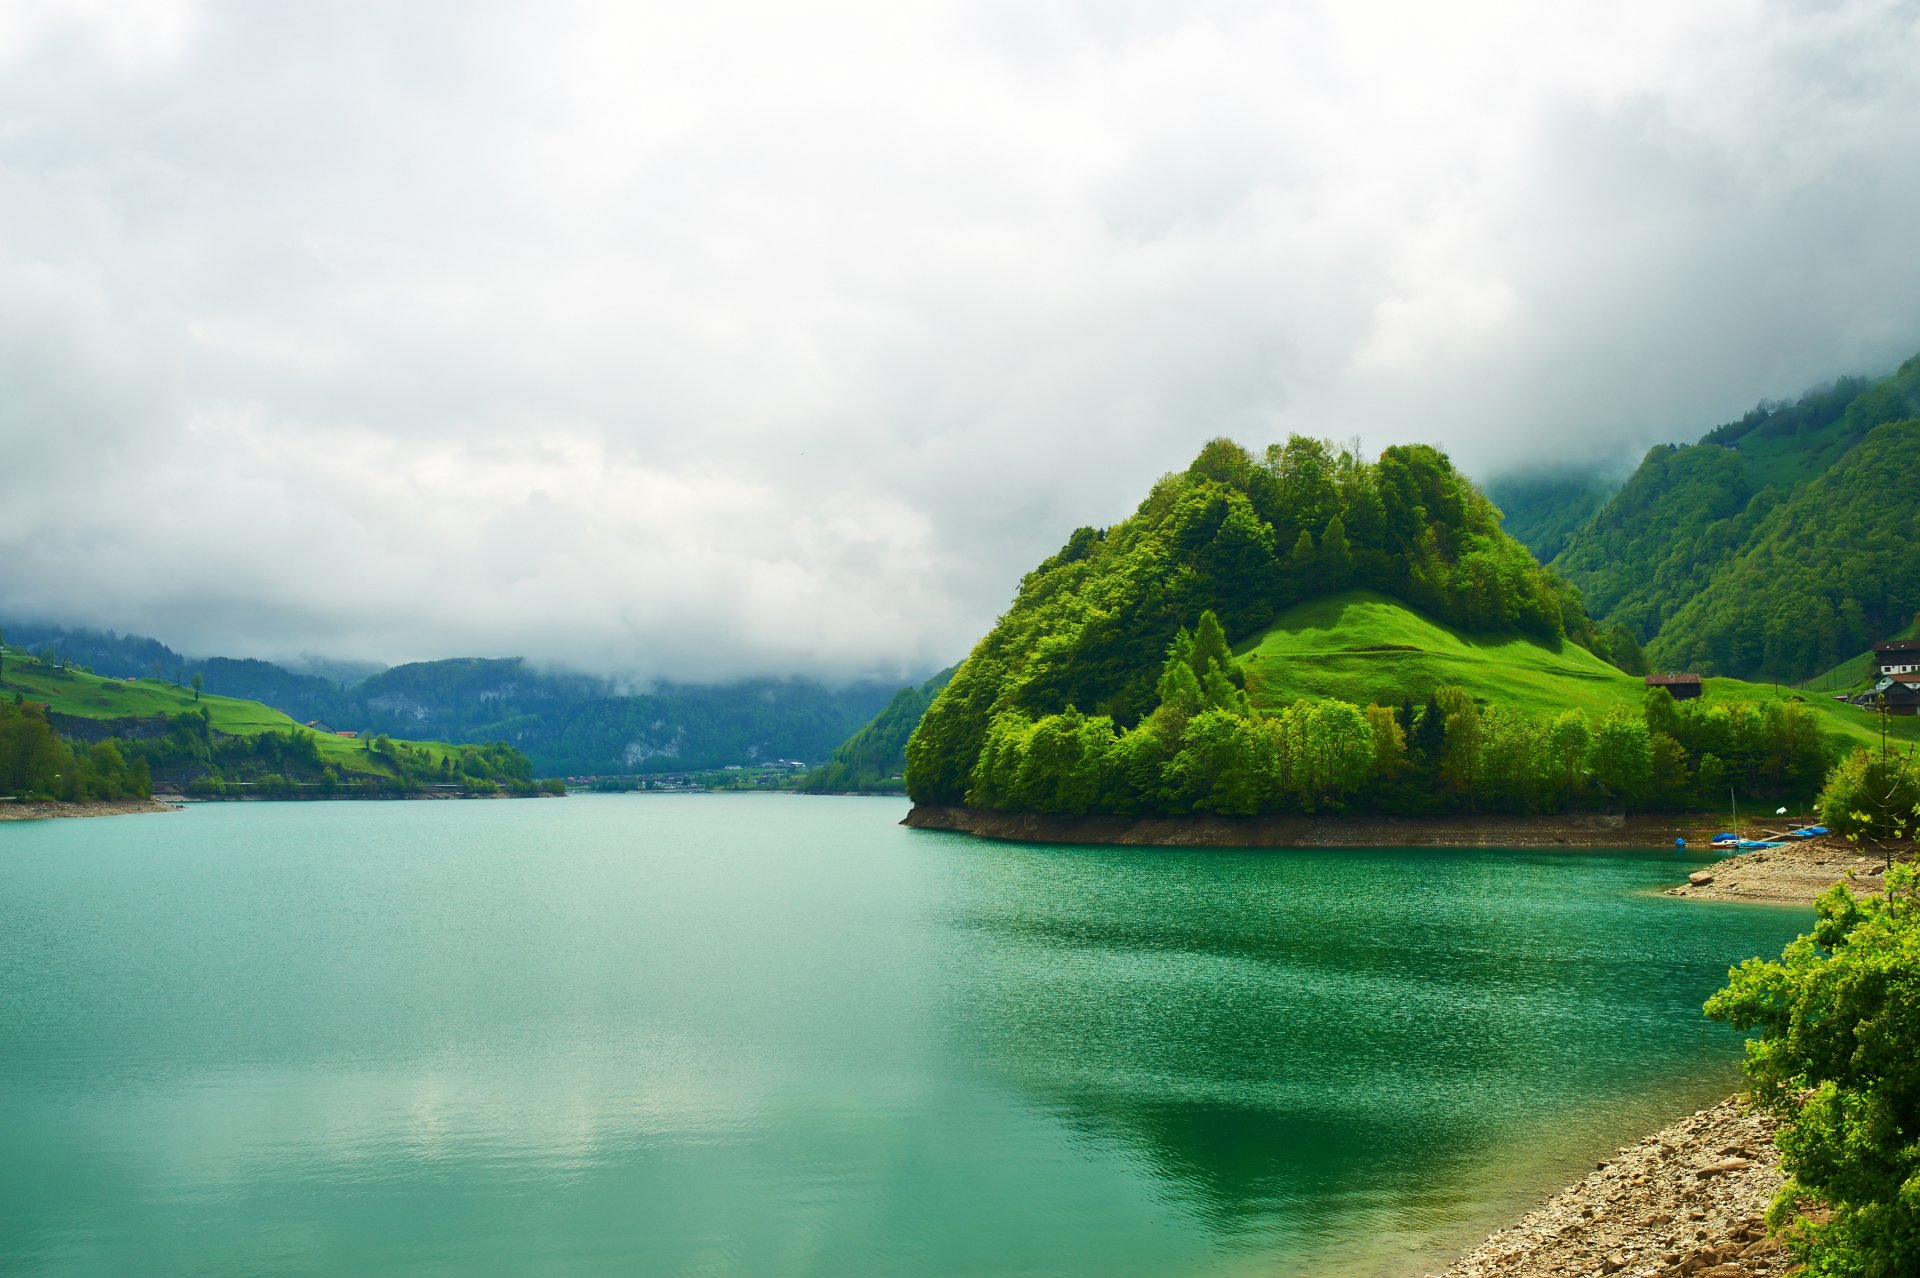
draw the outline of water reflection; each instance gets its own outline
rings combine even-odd
[[[1506,853],[1127,851],[973,845],[953,856],[947,922],[960,937],[945,975],[957,1052],[972,1068],[1096,1140],[1124,1145],[1212,1231],[1250,1246],[1432,1218],[1458,1220],[1460,1189],[1529,1144],[1566,1149],[1609,1139],[1624,1114],[1672,1112],[1738,1055],[1732,1037],[1699,1017],[1699,1002],[1724,979],[1729,959],[1790,937],[1802,923],[1798,912],[1696,911],[1640,891],[1664,868],[1639,857],[1574,857]]]

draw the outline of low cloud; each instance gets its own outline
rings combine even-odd
[[[1438,442],[1476,475],[1559,461],[1618,460],[1843,372],[1883,370],[1919,348],[1920,117],[1908,108],[1920,19],[1902,5],[1317,6],[1040,4],[645,7],[622,5],[66,5],[14,2],[0,21],[0,612],[143,630],[194,652],[401,659],[505,652],[633,677],[907,674],[963,656],[1028,568],[1079,523],[1109,524],[1214,434],[1257,445],[1290,433]]]

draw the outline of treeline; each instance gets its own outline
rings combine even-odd
[[[1498,512],[1443,454],[1425,445],[1390,446],[1373,464],[1328,443],[1296,436],[1257,459],[1228,439],[1210,442],[1186,471],[1163,477],[1132,517],[1104,531],[1083,527],[1054,555],[1024,578],[1012,605],[930,706],[908,749],[908,792],[921,803],[962,803],[991,725],[1008,711],[1035,720],[1075,707],[1127,730],[1152,711],[1163,654],[1184,621],[1214,611],[1231,640],[1253,634],[1285,607],[1315,596],[1358,587],[1377,589],[1468,632],[1519,632],[1552,644],[1565,639],[1602,649],[1577,592],[1540,566],[1523,546],[1501,531]]]
[[[130,760],[122,753],[119,742],[105,741],[77,750],[55,733],[43,708],[18,696],[0,702],[0,796],[73,802],[150,796],[152,788],[151,772],[144,758]]]
[[[1157,681],[1157,707],[1131,730],[1074,709],[1036,717],[1012,708],[995,715],[962,797],[970,806],[1060,814],[1327,813],[1354,807],[1403,815],[1452,811],[1549,812],[1598,805],[1661,809],[1719,807],[1731,789],[1750,796],[1814,795],[1831,759],[1811,711],[1798,702],[1676,703],[1664,689],[1651,690],[1640,714],[1618,706],[1596,722],[1577,708],[1549,717],[1476,702],[1458,687],[1437,688],[1423,706],[1361,707],[1335,700],[1293,702],[1276,714],[1261,714],[1248,702],[1217,617],[1207,612],[1194,632],[1178,632]]]

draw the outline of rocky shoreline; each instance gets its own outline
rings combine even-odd
[[[1439,1278],[1566,1278],[1617,1274],[1624,1278],[1756,1278],[1786,1273],[1789,1264],[1778,1240],[1767,1236],[1763,1216],[1784,1179],[1773,1142],[1774,1121],[1735,1097],[1689,1116],[1598,1163],[1596,1170],[1508,1229],[1496,1233],[1448,1269]]]
[[[48,801],[0,803],[0,821],[17,821],[62,818],[76,818],[176,811],[176,806],[154,799],[123,799],[91,801],[73,803]]]

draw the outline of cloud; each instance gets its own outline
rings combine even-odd
[[[1108,524],[1216,433],[1257,445],[1292,432],[1438,442],[1479,475],[1547,460],[1625,456],[1843,372],[1883,370],[1920,347],[1920,263],[1907,244],[1920,212],[1920,118],[1906,108],[1920,25],[1910,6],[1872,3],[1559,6],[1327,4],[616,5],[67,6],[17,1],[0,12],[0,610],[150,631],[187,650],[273,656],[315,651],[388,660],[509,651],[608,672],[690,678],[767,671],[907,674],[956,659],[1004,606],[1019,575],[1081,523]]]

